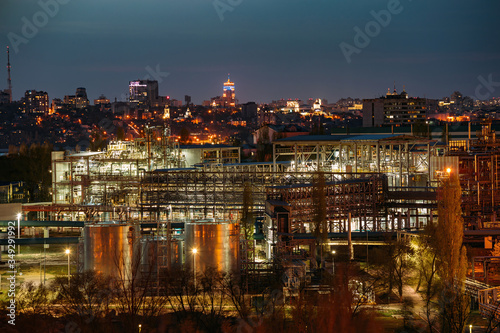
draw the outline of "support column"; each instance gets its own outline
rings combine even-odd
[[[427,160],[428,178],[428,187],[430,187],[431,177],[431,158],[430,147],[430,143],[427,143]]]
[[[342,145],[340,142],[339,147],[339,172],[343,172],[342,163],[342,157],[343,159],[342,154],[343,156],[342,151]]]
[[[377,143],[376,150],[376,162],[377,172],[381,173],[380,172],[380,147],[379,143]]]
[[[357,163],[357,145],[355,142],[354,147],[354,161],[355,167],[354,169],[356,173],[358,172]]]
[[[399,184],[401,188],[402,186],[402,167],[403,169],[402,160],[402,146],[401,144],[397,145],[399,146]]]
[[[406,180],[407,178],[406,187],[410,186],[409,185],[410,163],[410,156],[409,147],[408,143],[405,143],[406,162]]]
[[[272,144],[273,149],[273,153],[272,151],[273,157],[273,171],[275,174],[276,170],[276,150],[275,143]]]
[[[319,144],[317,144],[316,147],[316,159],[317,167],[317,171],[320,171],[320,157]]]
[[[298,172],[298,167],[297,152],[297,144],[294,144],[294,154],[295,168],[295,172]]]
[[[364,156],[365,146],[363,143],[361,146],[360,152],[361,158],[361,169],[363,169],[365,164],[365,160]]]

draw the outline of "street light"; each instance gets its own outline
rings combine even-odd
[[[65,252],[68,256],[68,287],[70,287],[70,249],[66,249]]]
[[[21,213],[19,213],[17,214],[18,226],[18,236],[19,240],[21,238],[20,227],[20,223]],[[18,244],[18,254],[20,254],[20,244]]]
[[[196,267],[195,256],[197,253],[197,248],[193,248],[192,250],[193,256],[193,265],[194,281],[194,286],[196,290]]]
[[[332,250],[332,273],[334,274],[335,269],[334,256],[336,252],[335,250]]]

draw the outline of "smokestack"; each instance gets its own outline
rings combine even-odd
[[[7,46],[7,55],[8,59],[7,66],[8,77],[7,79],[8,87],[9,99],[9,103],[12,103],[12,91],[11,76],[11,72],[10,57],[9,46]]]

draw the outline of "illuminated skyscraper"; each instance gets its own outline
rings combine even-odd
[[[129,81],[129,94],[130,92],[129,102],[137,105],[141,109],[148,109],[152,107],[154,103],[158,100],[158,81],[152,80],[138,80],[134,81]]]
[[[228,78],[227,82],[224,83],[223,88],[223,94],[221,99],[221,103],[223,107],[233,107],[236,105],[235,94],[235,87],[234,83],[230,81],[230,77],[228,73]]]
[[[35,113],[39,113],[48,114],[49,110],[49,100],[47,92],[33,90],[29,90],[25,92],[25,97],[23,101],[23,112],[31,114]]]

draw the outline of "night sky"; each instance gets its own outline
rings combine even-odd
[[[105,0],[0,0],[0,89],[7,89],[6,46],[10,44],[14,99],[19,99],[27,89],[46,90],[51,99],[75,93],[76,87],[86,87],[91,101],[102,93],[111,99],[123,100],[128,90],[128,81],[145,78],[158,68],[163,74],[159,74],[160,94],[182,100],[187,93],[196,104],[221,94],[222,84],[230,72],[240,102],[266,102],[281,98],[327,98],[331,103],[342,97],[372,98],[384,94],[395,80],[399,91],[404,85],[411,96],[440,98],[458,90],[467,95],[474,95],[477,86],[490,75],[493,82],[500,82],[500,25],[498,0],[414,1],[334,0]],[[369,43],[358,44],[357,53],[351,53],[349,64],[339,45],[343,42],[355,47],[355,26],[364,31],[367,24],[372,28]],[[388,24],[377,24],[372,13],[391,7],[393,11]],[[480,92],[487,97],[500,96],[500,83]],[[49,6],[47,15],[40,3],[58,3],[59,9]],[[38,32],[23,28],[26,24],[39,24]]]

